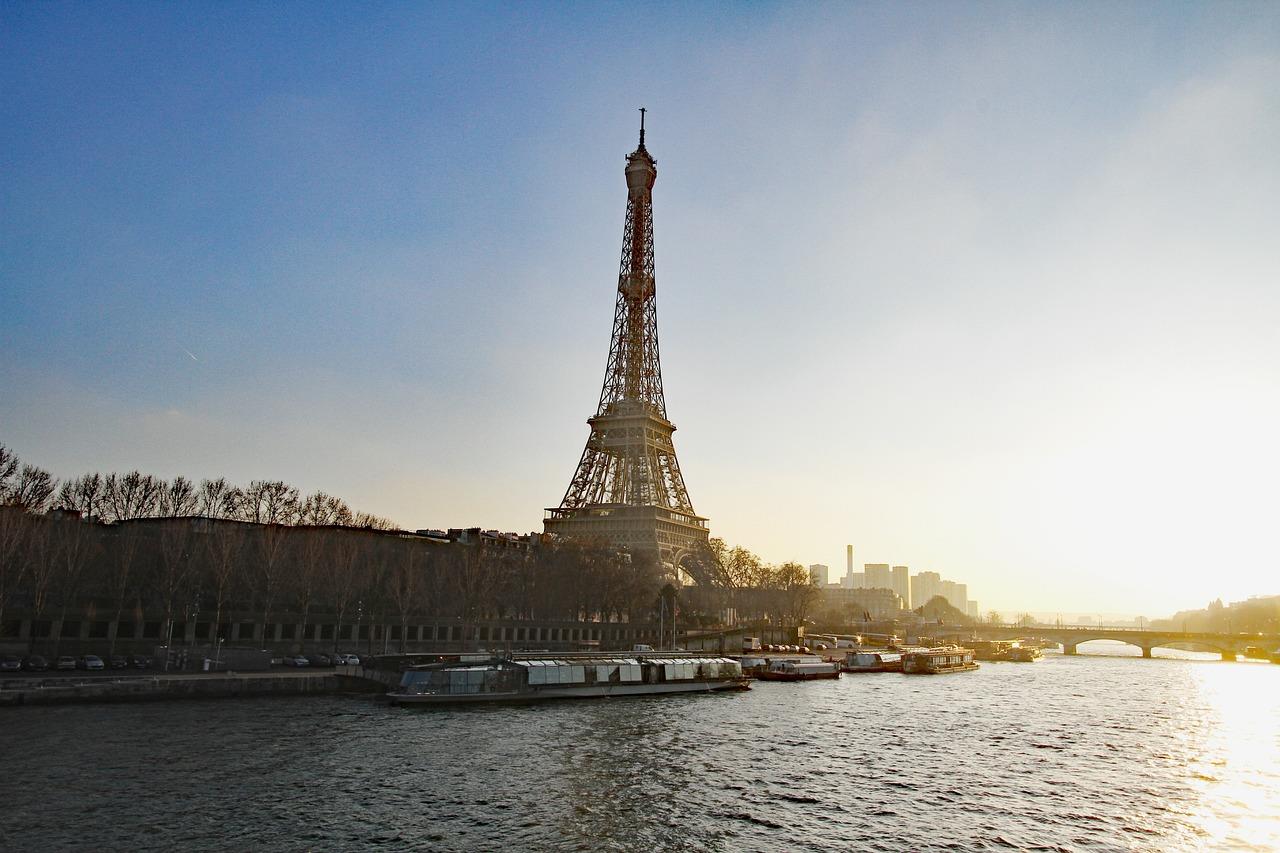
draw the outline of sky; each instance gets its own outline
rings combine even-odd
[[[1165,613],[1280,591],[1276,538],[1280,453],[1280,5],[1266,3],[564,4],[4,4],[0,21],[0,443],[63,478],[94,470],[287,481],[415,528],[473,526],[532,532],[563,494],[588,435],[607,356],[625,207],[624,156],[636,147],[637,107],[647,107],[647,147],[659,163],[654,197],[659,329],[667,404],[690,497],[715,534],[777,562],[824,563],[843,574],[847,543],[862,562],[887,562],[965,582],[983,609]]]

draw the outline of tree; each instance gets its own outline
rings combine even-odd
[[[150,475],[144,475],[135,470],[124,475],[110,474],[105,478],[103,502],[106,520],[116,522],[153,516],[156,511],[163,482]]]
[[[802,625],[807,616],[809,609],[817,599],[820,593],[807,569],[798,563],[789,562],[777,567],[773,581],[782,594],[781,598],[784,616],[794,625]]]
[[[65,621],[68,610],[77,603],[84,569],[99,546],[97,525],[81,519],[76,513],[47,519],[45,523],[50,537],[53,561],[51,582],[60,607],[59,621]],[[57,654],[61,637],[60,631],[54,639],[53,655]]]
[[[159,538],[159,558],[155,564],[155,572],[152,578],[153,587],[163,607],[165,616],[165,635],[171,645],[176,612],[180,603],[185,603],[192,593],[189,582],[192,572],[191,545],[191,521],[184,517],[166,519],[160,523]]]
[[[55,503],[58,508],[78,513],[87,520],[101,516],[105,497],[105,484],[102,475],[96,472],[91,474],[85,474],[64,482],[59,490]]]
[[[389,519],[363,512],[360,512],[355,514],[351,522],[351,526],[368,529],[386,531],[393,531],[401,529],[397,523]]]
[[[7,505],[11,503],[11,493],[20,465],[18,457],[4,445],[0,444],[0,505]]]
[[[204,540],[209,587],[214,598],[215,607],[213,624],[215,636],[220,629],[223,609],[237,578],[243,546],[245,528],[240,522],[222,519],[209,519]],[[213,499],[212,506],[216,506],[224,499],[221,494]]]
[[[351,525],[353,520],[352,512],[341,499],[328,495],[322,491],[318,491],[302,500],[299,512],[299,524],[315,526],[342,525]]]
[[[355,604],[364,585],[360,569],[360,557],[363,551],[363,534],[352,531],[344,531],[336,538],[333,548],[327,553],[323,570],[321,574],[326,596],[334,608],[336,619],[334,638],[334,651],[337,651],[349,609]]]
[[[289,486],[281,481],[260,481],[252,481],[244,492],[246,520],[265,525],[289,525],[297,523],[300,504],[298,491],[296,487]]]
[[[199,495],[191,482],[180,474],[171,482],[166,485],[162,484],[159,492],[157,514],[162,517],[171,518],[179,518],[195,515],[200,503]]]
[[[24,464],[12,485],[8,498],[9,503],[23,508],[33,514],[42,514],[48,509],[57,487],[57,481],[47,471],[31,465]]]
[[[987,620],[989,624],[996,625],[1001,624],[1003,620],[1000,613],[994,610],[990,610],[987,616]]]

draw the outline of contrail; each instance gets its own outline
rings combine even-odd
[[[199,362],[200,360],[192,353],[184,348],[180,347],[189,356],[195,361]]]

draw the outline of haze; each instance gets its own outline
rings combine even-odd
[[[846,542],[862,562],[894,562],[964,580],[983,607],[1160,613],[1277,590],[1274,542],[1280,425],[1280,6],[1268,4],[478,6],[8,5],[2,6],[0,141],[6,154],[0,209],[0,442],[63,478],[92,470],[283,479],[416,528],[461,526],[540,531],[543,508],[557,505],[581,451],[605,366],[625,200],[622,157],[636,146],[637,106],[648,107],[648,146],[658,161],[655,212],[659,322],[667,402],[690,495],[717,535],[776,561],[824,562],[842,574]]]

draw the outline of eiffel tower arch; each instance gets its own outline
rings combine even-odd
[[[642,109],[639,147],[626,158],[627,205],[611,343],[601,394],[595,415],[587,420],[592,431],[560,506],[546,510],[545,532],[566,537],[604,541],[632,552],[654,554],[670,575],[678,575],[683,568],[696,572],[697,561],[690,559],[706,547],[709,538],[708,519],[694,512],[671,439],[676,427],[667,417],[663,390],[657,333],[652,200],[652,189],[656,180],[656,162],[645,148]]]

